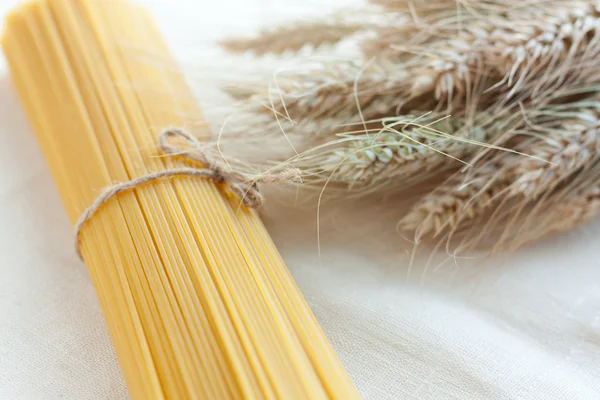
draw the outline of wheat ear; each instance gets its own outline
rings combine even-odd
[[[468,223],[499,203],[510,184],[510,165],[502,165],[507,161],[501,157],[500,160],[494,160],[476,168],[475,172],[465,177],[463,173],[457,173],[449,178],[447,182],[441,185],[415,205],[399,224],[404,231],[415,231],[418,238],[432,235],[437,236],[444,230],[456,230],[460,224]]]
[[[600,52],[600,1],[561,1],[550,3],[545,7],[533,8],[524,13],[512,13],[516,17],[490,18],[491,24],[497,27],[491,31],[485,44],[487,61],[495,67],[509,85],[517,89],[528,84],[529,79],[538,92],[543,87],[549,87],[565,79],[567,74],[580,73],[592,66],[586,66],[586,61],[594,60]]]
[[[230,38],[220,42],[222,47],[232,53],[243,53],[250,52],[257,56],[272,55],[280,55],[284,53],[296,53],[307,48],[309,52],[325,46],[332,46],[358,33],[367,34],[374,31],[394,26],[408,19],[396,13],[390,12],[383,12],[378,8],[364,6],[359,9],[342,9],[316,21],[305,21],[289,22],[261,32],[257,36],[246,38]]]
[[[464,165],[461,159],[466,157],[481,143],[487,140],[483,130],[478,127],[466,128],[467,122],[462,118],[451,119],[442,114],[429,114],[419,117],[408,116],[385,118],[381,120],[383,128],[360,134],[342,134],[340,138],[310,150],[293,161],[293,165],[301,169],[306,177],[305,184],[319,184],[326,182],[343,184],[346,188],[359,189],[367,193],[373,189],[402,182],[403,187],[415,184],[433,174],[439,173],[443,170],[456,169]]]
[[[536,241],[544,237],[572,230],[580,226],[588,223],[600,216],[600,181],[598,177],[600,173],[600,159],[596,156],[593,162],[595,165],[591,168],[586,168],[569,184],[549,197],[538,202],[519,230],[515,232],[511,248],[515,249]]]
[[[570,230],[589,222],[600,215],[600,184],[596,180],[592,185],[584,190],[579,192],[568,201],[558,206],[556,210],[557,218],[553,218],[558,222],[553,232]]]
[[[598,111],[586,110],[580,110],[575,117],[563,122],[558,128],[550,131],[544,136],[540,138],[536,145],[531,147],[531,154],[537,158],[524,158],[518,165],[515,171],[517,178],[511,185],[511,189],[514,194],[519,193],[529,198],[539,197],[543,192],[558,185],[578,170],[586,165],[597,154],[600,143],[598,135],[600,124]]]
[[[550,195],[560,184],[590,163],[598,155],[598,112],[593,110],[595,102],[588,102],[588,108],[578,108],[583,104],[575,103],[563,108],[562,113],[557,111],[555,106],[550,106],[544,109],[525,110],[524,118],[516,124],[505,143],[516,142],[513,148],[518,153],[500,152],[477,163],[471,171],[456,174],[447,182],[429,194],[407,214],[401,224],[406,230],[417,230],[420,235],[437,234],[442,228],[457,229],[459,223],[472,223],[474,218],[480,216],[491,206],[510,199],[518,199],[525,202]]]
[[[305,137],[325,136],[343,131],[353,124],[378,118],[395,108],[406,99],[397,94],[401,91],[400,87],[407,87],[407,81],[405,73],[391,69],[389,65],[374,64],[362,69],[357,63],[344,62],[330,65],[324,65],[319,69],[312,69],[307,73],[281,74],[267,90],[253,95],[244,100],[240,111],[236,113],[237,118],[262,123],[245,126],[237,124],[231,128],[231,133],[246,134],[249,126],[257,126],[260,130],[260,135],[280,134],[283,123],[286,134]]]
[[[316,49],[326,45],[334,45],[347,37],[364,28],[363,26],[357,24],[335,23],[318,23],[299,23],[289,26],[283,26],[267,31],[265,31],[254,37],[248,38],[239,38],[223,40],[219,44],[226,50],[233,53],[240,53],[251,52],[259,56],[267,54],[282,54],[288,52],[296,53],[300,51],[304,48]]]

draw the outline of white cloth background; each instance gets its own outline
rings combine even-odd
[[[366,399],[528,399],[600,400],[600,225],[589,226],[571,234],[556,238],[503,260],[477,265],[459,262],[428,273],[424,279],[406,280],[407,259],[394,254],[386,244],[391,235],[358,235],[354,231],[324,230],[321,257],[317,254],[314,211],[298,212],[283,210],[280,219],[275,211],[266,222],[298,283],[351,376]],[[127,394],[86,269],[75,257],[72,247],[72,233],[55,188],[3,64],[0,79],[0,400],[127,399]],[[218,38],[224,31],[239,32],[272,18],[293,15],[303,7],[324,11],[319,2],[277,2],[273,0],[221,0],[217,2],[150,0],[144,2],[154,11],[178,57],[187,65],[211,63],[188,44]],[[1,13],[16,3],[12,0],[0,0]],[[422,266],[414,265],[413,275],[419,276]]]

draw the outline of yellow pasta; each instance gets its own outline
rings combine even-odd
[[[240,199],[229,194],[225,188],[205,178],[177,177],[148,183],[112,198],[83,226],[80,236],[80,249],[96,289],[132,399],[356,399],[358,395],[297,288],[256,213],[240,205]],[[198,123],[202,116],[146,11],[121,0],[42,0],[23,5],[8,16],[2,43],[15,84],[46,157],[70,219],[74,223],[105,187],[152,173],[185,165],[185,161],[159,154],[156,148],[157,133],[170,126],[184,127],[201,137],[209,137],[206,127]]]

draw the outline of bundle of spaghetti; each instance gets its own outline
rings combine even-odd
[[[223,399],[227,398],[350,399],[359,397],[289,273],[255,210],[248,209],[222,185],[203,178],[180,176],[148,183],[110,198],[83,227],[79,236],[80,250],[94,284],[132,399]],[[171,126],[183,127],[206,139],[209,130],[199,122],[201,114],[146,11],[121,0],[40,0],[21,6],[8,17],[2,42],[18,92],[46,157],[70,219],[74,224],[103,188],[149,174],[181,167],[182,159],[163,156],[157,151],[157,133]],[[134,57],[128,48],[154,56],[154,63]]]

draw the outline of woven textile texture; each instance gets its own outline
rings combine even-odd
[[[407,259],[391,252],[388,238],[323,227],[320,257],[316,245],[316,217],[314,211],[293,212],[274,203],[266,221],[295,278],[361,393],[369,400],[500,399],[600,400],[600,268],[599,223],[548,241],[504,259],[488,261],[480,265],[456,260],[423,274],[423,266],[416,262],[407,282]],[[127,394],[86,268],[78,259],[72,247],[72,233],[54,185],[8,76],[5,63],[0,68],[0,299],[0,400],[127,400]],[[315,1],[237,0],[206,2],[194,0],[139,0],[153,11],[176,55],[190,75],[198,77],[197,93],[211,116],[209,74],[218,63],[213,50],[203,50],[203,44],[230,32],[242,33],[269,21],[331,8]],[[0,0],[2,15],[18,1]]]

